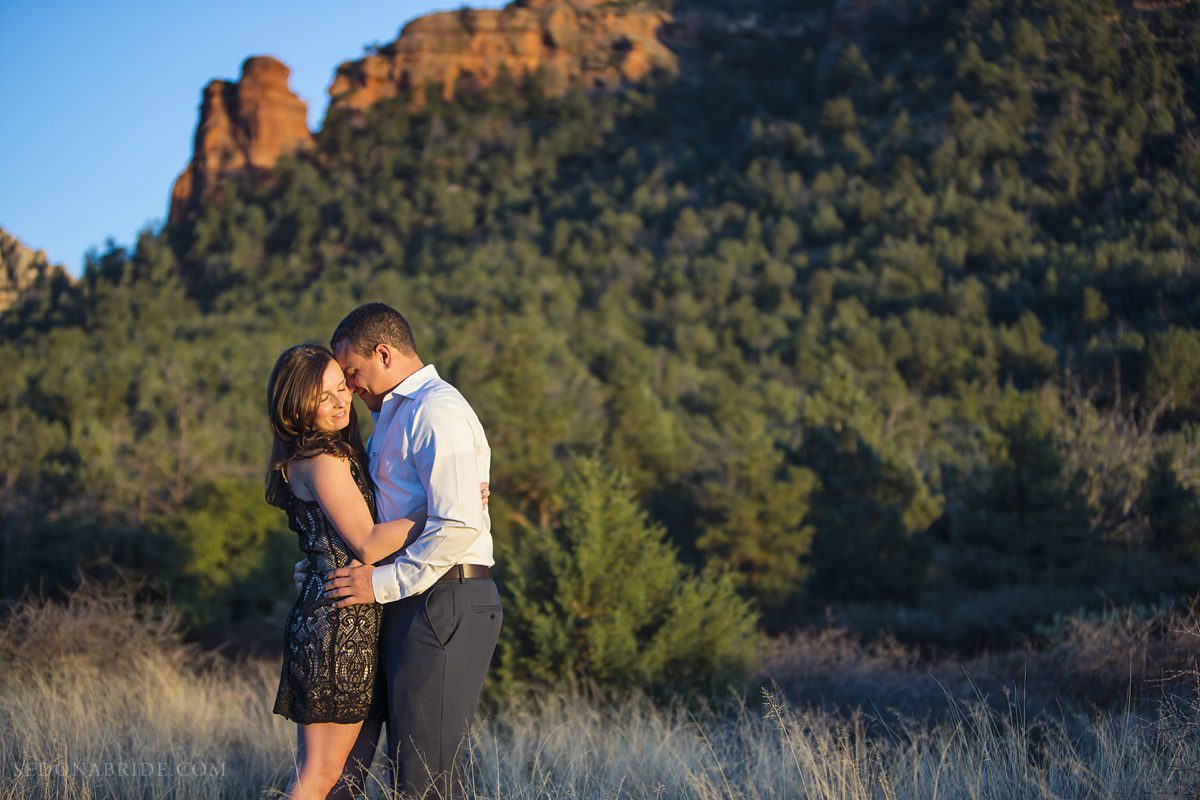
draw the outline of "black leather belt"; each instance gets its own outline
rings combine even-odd
[[[491,578],[491,573],[490,568],[482,565],[468,564],[457,564],[449,569],[446,573],[437,580],[436,583],[448,582],[450,581],[461,582],[468,579],[481,578]]]

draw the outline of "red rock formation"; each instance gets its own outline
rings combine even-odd
[[[374,54],[340,65],[330,89],[331,109],[360,111],[382,99],[405,94],[420,107],[428,83],[440,84],[447,100],[462,86],[483,87],[495,81],[505,68],[518,81],[541,68],[547,93],[558,94],[575,87],[606,88],[641,79],[655,69],[675,72],[676,56],[658,39],[658,30],[671,19],[666,13],[640,5],[617,4],[608,0],[518,0],[501,10],[464,10],[432,14],[409,22],[398,38]]]
[[[48,292],[57,280],[70,285],[71,280],[62,266],[50,264],[44,251],[30,249],[0,228],[0,314],[24,299],[42,292]]]
[[[175,182],[171,195],[170,223],[178,222],[191,210],[214,196],[222,180],[235,175],[260,174],[274,167],[280,156],[309,148],[312,144],[312,136],[307,127],[306,106],[288,87],[289,67],[269,56],[250,57],[243,63],[240,81],[213,80],[205,87],[194,144],[193,159]]]

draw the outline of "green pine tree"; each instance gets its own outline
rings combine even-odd
[[[509,689],[521,684],[560,685],[571,680],[611,691],[637,689],[663,694],[713,687],[743,680],[754,659],[757,644],[756,617],[746,601],[738,597],[727,577],[696,573],[680,561],[663,528],[653,523],[639,506],[625,477],[597,461],[586,458],[575,465],[561,492],[562,511],[553,527],[528,531],[510,546],[502,585],[506,588],[504,635],[500,644],[500,682]]]

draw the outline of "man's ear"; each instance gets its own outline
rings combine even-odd
[[[375,346],[375,351],[381,358],[386,369],[391,367],[393,356],[388,345],[382,343]]]

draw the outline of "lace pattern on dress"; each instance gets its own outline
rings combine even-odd
[[[309,574],[301,593],[286,620],[282,674],[273,712],[301,724],[328,722],[349,723],[364,720],[370,705],[375,684],[379,633],[383,607],[375,603],[335,608],[321,596],[325,573],[346,566],[356,555],[343,540],[317,502],[299,499],[289,485],[289,497],[286,507],[290,529],[298,534],[301,548],[308,557]],[[377,513],[373,488],[357,460],[350,460],[352,474],[375,520]]]

